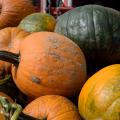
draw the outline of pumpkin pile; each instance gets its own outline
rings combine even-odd
[[[18,8],[24,4],[31,7],[25,7],[22,12],[26,9],[26,15],[17,17],[19,12],[12,10],[10,10],[11,14],[10,20],[0,31],[0,120],[82,120],[80,119],[89,120],[120,120],[120,99],[119,101],[120,93],[120,26],[120,12],[110,8],[97,5],[87,5],[78,7],[69,11],[58,17],[57,21],[52,15],[44,13],[33,13],[33,6],[26,0],[15,1],[13,5],[10,4],[10,0],[5,0],[3,3],[7,1],[11,6],[16,6],[15,10],[17,10],[17,4],[19,3]],[[9,23],[14,14],[12,13],[16,13],[16,18],[8,28]],[[0,20],[0,25],[5,25],[1,22]]]

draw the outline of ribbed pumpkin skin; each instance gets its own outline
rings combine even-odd
[[[22,19],[26,16],[34,12],[34,8],[31,2],[29,1],[31,0],[0,0],[1,9],[0,22],[0,29],[2,29],[6,27],[13,27],[17,26]]]
[[[31,32],[48,31],[52,31],[50,32],[54,31],[55,26],[56,22],[55,18],[52,16],[48,14],[44,13],[34,13],[30,15],[29,15],[23,19],[20,23],[18,27],[21,28],[26,31]]]
[[[13,66],[12,72],[13,78],[16,84],[21,91],[27,95],[34,98],[38,97],[42,95],[51,94],[57,94],[67,96],[71,96],[77,94],[80,90],[85,81],[86,77],[86,64],[84,56],[80,48],[73,42],[69,39],[63,36],[56,33],[48,32],[38,32],[32,34],[25,38],[20,47],[20,62],[18,68],[15,67],[17,66]]]
[[[79,96],[79,111],[82,117],[86,120],[120,120],[120,114],[119,116],[120,106],[120,64],[115,64],[106,67],[99,71],[90,78],[88,80],[84,85]]]
[[[0,50],[4,50],[9,51],[15,53],[19,53],[19,47],[22,40],[28,35],[29,35],[29,33],[22,30],[22,29],[15,27],[7,27],[9,28],[5,28],[1,30],[0,31]],[[11,64],[3,61],[0,61],[0,78],[2,78],[5,74],[9,74],[11,71]]]
[[[33,101],[29,104],[27,105],[23,111],[24,113],[39,119],[43,119],[44,118],[46,120],[80,120],[80,117],[78,111],[76,107],[72,102],[65,98],[61,96],[53,95],[48,95],[40,97]]]
[[[84,53],[87,60],[87,62],[96,63],[102,63],[100,62],[107,63],[115,63],[116,61],[120,61],[120,19],[120,13],[117,11],[110,8],[105,7],[96,5],[87,5],[79,7],[67,12],[66,13],[59,17],[55,28],[55,32],[62,34],[66,36],[75,42],[80,46]]]

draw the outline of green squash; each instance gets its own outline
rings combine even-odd
[[[83,120],[120,120],[120,64],[114,64],[103,68],[97,72],[87,80],[87,81],[84,85],[79,95],[78,102],[78,106],[81,117],[85,119]]]
[[[56,32],[64,35],[71,39],[78,44],[83,51],[87,60],[87,63],[101,64],[102,63],[106,64],[117,63],[119,60],[120,62],[120,13],[117,11],[111,8],[101,6],[97,5],[87,5],[83,6],[75,8],[74,9],[67,12],[59,17],[56,24],[55,31]]]
[[[47,31],[52,31],[50,32],[54,31],[55,26],[56,22],[55,18],[52,16],[46,13],[35,13],[31,14],[24,18],[20,23],[18,27],[28,32],[32,32]]]

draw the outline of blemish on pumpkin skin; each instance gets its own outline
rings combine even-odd
[[[49,52],[48,54],[57,60],[62,60],[63,61],[62,57],[58,54],[57,54],[54,52]]]
[[[37,84],[41,84],[40,83],[41,80],[38,78],[34,76],[33,75],[31,79],[32,81],[33,82]]]
[[[59,48],[62,43],[63,42],[57,39],[59,38],[56,37],[50,36],[49,35],[48,40],[51,44],[51,46],[50,47],[55,49]]]

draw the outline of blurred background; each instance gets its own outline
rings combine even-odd
[[[117,10],[120,10],[119,3],[118,1],[114,0],[31,0],[33,4],[34,5],[37,12],[42,12],[46,13],[45,12],[49,13],[54,16],[56,17],[71,9],[74,9],[72,8],[76,7],[89,4],[96,4],[109,7],[113,8]]]

